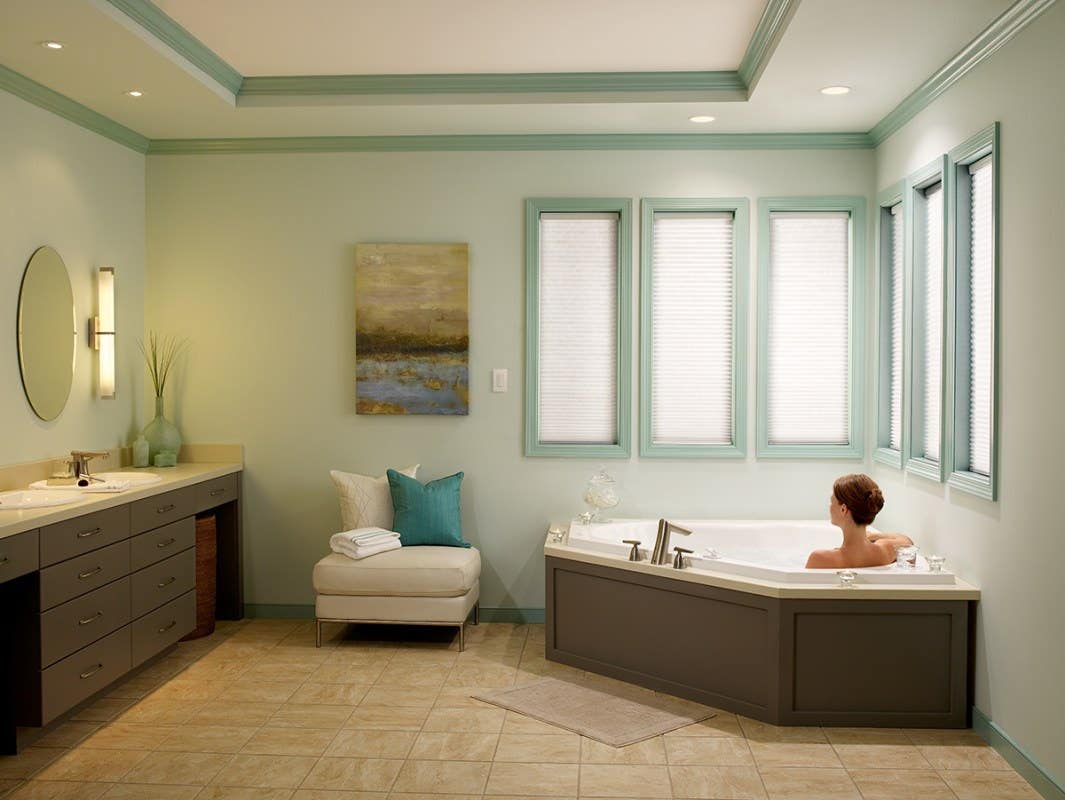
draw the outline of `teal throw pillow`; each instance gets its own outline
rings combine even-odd
[[[417,480],[389,468],[387,474],[395,514],[392,529],[400,534],[400,541],[403,546],[422,545],[438,545],[470,548],[471,544],[462,539],[460,511],[460,487],[464,476],[463,472],[423,484]]]

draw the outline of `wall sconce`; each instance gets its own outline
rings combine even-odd
[[[99,352],[99,394],[102,399],[113,399],[115,395],[115,315],[114,292],[114,268],[105,267],[98,270],[98,315],[89,319],[89,345]]]

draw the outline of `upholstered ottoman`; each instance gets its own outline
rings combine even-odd
[[[459,628],[459,650],[464,649],[464,623],[473,611],[473,625],[478,623],[480,556],[475,548],[440,546],[407,546],[359,560],[333,553],[318,561],[313,571],[313,585],[316,592],[316,644],[321,647],[321,622],[380,623],[452,626]]]

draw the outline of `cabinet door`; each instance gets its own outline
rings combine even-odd
[[[136,571],[183,551],[195,544],[195,518],[189,517],[134,537],[131,542],[131,568]]]
[[[46,667],[118,629],[130,621],[130,579],[127,577],[56,607],[40,615],[41,667]]]
[[[37,570],[39,565],[38,558],[38,530],[33,530],[6,537],[0,539],[0,583],[13,579]]]
[[[197,486],[194,485],[135,501],[131,505],[131,516],[132,532],[136,534],[153,529],[195,514]]]
[[[130,573],[130,544],[128,539],[110,546],[41,570],[40,581],[41,611],[46,610],[105,585]]]
[[[195,548],[190,548],[184,552],[134,573],[132,577],[132,614],[135,619],[153,610],[195,587]]]
[[[40,544],[41,566],[48,566],[118,542],[130,536],[130,510],[127,504],[43,527],[40,532]]]
[[[193,590],[185,593],[161,607],[147,614],[134,622],[132,626],[132,665],[137,666],[178,641],[196,628],[196,592]]]
[[[131,627],[127,625],[112,634],[60,661],[41,673],[41,725],[45,724],[107,686],[131,669]]]

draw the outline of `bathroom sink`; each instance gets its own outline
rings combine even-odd
[[[30,489],[58,492],[79,492],[108,491],[106,484],[124,485],[119,490],[149,485],[160,482],[162,478],[157,474],[149,472],[137,472],[117,471],[115,472],[107,472],[93,473],[91,478],[98,479],[91,481],[87,486],[81,486],[72,483],[67,485],[55,485],[46,480],[37,481],[30,484]]]
[[[0,510],[23,510],[64,505],[77,502],[81,499],[77,493],[58,491],[21,490],[0,493]]]
[[[162,477],[157,474],[150,472],[115,471],[117,472],[108,472],[94,473],[93,477],[100,478],[106,481],[123,482],[129,483],[131,487],[137,487],[157,483],[161,481]]]

